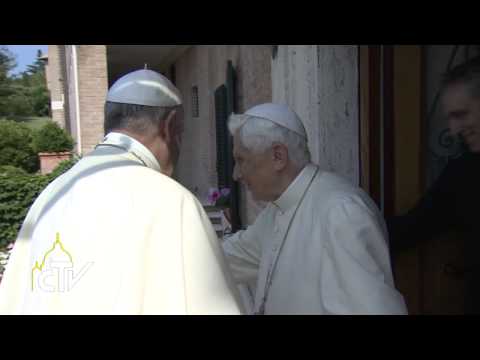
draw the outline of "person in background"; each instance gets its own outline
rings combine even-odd
[[[478,57],[457,66],[445,74],[442,82],[441,101],[443,113],[447,118],[451,134],[458,137],[466,146],[468,150],[459,158],[450,162],[437,180],[412,209],[402,216],[393,217],[387,220],[388,228],[390,234],[392,251],[394,253],[408,249],[423,241],[430,239],[449,230],[455,229],[461,237],[465,238],[465,263],[463,268],[458,269],[465,277],[466,283],[465,310],[466,314],[480,314],[480,241],[478,208],[480,204],[480,58]]]

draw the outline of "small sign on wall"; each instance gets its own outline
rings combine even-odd
[[[63,108],[64,102],[62,101],[53,101],[52,100],[51,105],[52,110],[63,110]]]

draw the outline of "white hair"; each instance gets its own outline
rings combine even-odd
[[[284,127],[278,125],[273,122],[263,118],[247,115],[240,115],[232,114],[229,119],[228,124],[228,128],[232,136],[237,135],[242,146],[255,153],[260,153],[265,151],[269,148],[276,142],[283,144],[287,147],[289,158],[296,167],[301,168],[310,162],[310,153],[308,147],[308,140]]]

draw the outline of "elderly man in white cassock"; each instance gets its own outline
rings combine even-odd
[[[105,138],[92,152],[82,158],[73,168],[50,184],[37,199],[29,211],[20,232],[0,286],[0,313],[6,314],[244,314],[237,290],[215,233],[201,205],[191,193],[171,178],[178,157],[182,126],[175,117],[176,108],[181,105],[180,94],[167,78],[151,70],[140,70],[128,74],[118,80],[109,90],[105,107]]]
[[[395,289],[390,263],[386,227],[382,217],[372,200],[360,189],[342,178],[311,163],[306,131],[299,117],[288,106],[273,104],[263,104],[252,108],[242,115],[231,115],[229,122],[229,130],[233,136],[235,165],[234,178],[244,183],[255,199],[268,203],[254,223],[245,230],[236,233],[225,240],[223,247],[237,283],[242,284],[256,284],[253,312],[257,314],[407,314],[403,296]]]

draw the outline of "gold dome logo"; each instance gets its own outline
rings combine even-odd
[[[73,289],[73,288],[93,264],[93,262],[86,263],[77,274],[75,273],[73,257],[61,242],[59,233],[56,233],[56,238],[51,249],[45,253],[41,262],[36,261],[32,269],[31,278],[31,291],[38,289],[49,292],[67,292]]]

